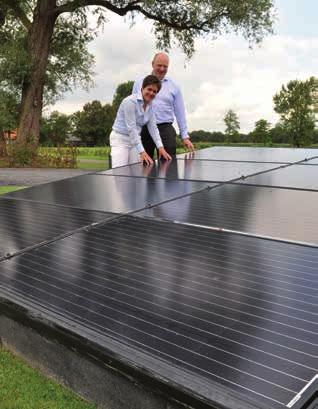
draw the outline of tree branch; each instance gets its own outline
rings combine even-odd
[[[226,16],[226,12],[217,14],[210,19],[199,23],[193,23],[189,21],[182,22],[177,22],[171,21],[161,15],[150,13],[152,12],[147,11],[144,7],[140,6],[140,1],[136,0],[129,3],[124,7],[118,7],[113,5],[110,1],[106,0],[84,0],[79,3],[75,0],[70,2],[63,5],[59,6],[54,9],[54,13],[57,15],[67,12],[72,12],[79,8],[89,6],[97,6],[104,7],[109,10],[121,16],[125,16],[129,12],[137,11],[149,19],[156,21],[176,30],[185,30],[194,29],[202,31],[206,31],[210,30],[206,26],[208,23],[210,26],[212,21]]]
[[[11,9],[16,17],[18,18],[23,25],[28,31],[31,26],[31,22],[21,7],[19,3],[19,0],[2,0],[3,3],[7,5],[7,7]]]

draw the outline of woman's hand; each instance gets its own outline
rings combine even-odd
[[[162,147],[158,149],[159,159],[163,158],[163,159],[167,160],[171,160],[172,159],[171,157],[166,151],[163,147]]]
[[[147,165],[152,165],[153,163],[153,161],[151,157],[144,151],[140,153],[140,158],[143,163]]]

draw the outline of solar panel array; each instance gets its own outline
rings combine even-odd
[[[12,193],[0,199],[0,295],[6,299],[14,298],[53,321],[58,316],[64,326],[81,336],[91,337],[107,350],[116,349],[120,344],[122,360],[183,392],[186,404],[188,395],[213,407],[227,406],[214,391],[224,387],[224,398],[234,397],[231,407],[284,408],[318,372],[318,219],[317,150],[237,148],[220,147],[206,149],[191,155],[182,155],[170,163],[161,163],[149,168],[138,164],[52,183]]]

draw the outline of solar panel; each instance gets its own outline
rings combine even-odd
[[[66,233],[74,230],[114,216],[110,213],[94,212],[55,206],[38,203],[33,203],[2,198],[0,201],[0,258],[25,248],[54,238]]]
[[[190,407],[234,409],[282,409],[293,402],[318,371],[318,231],[317,227],[318,189],[317,159],[312,159],[301,164],[282,165],[315,156],[316,150],[235,148],[219,147],[196,153],[194,159],[183,158],[149,167],[138,164],[43,185],[10,194],[0,200],[0,310],[16,307],[23,319],[34,320],[34,328],[38,328],[38,321],[48,330],[46,335],[49,339],[54,328],[62,328],[68,344],[124,373],[135,382],[143,385],[145,377],[150,379],[149,387]],[[84,344],[89,350],[79,348]]]
[[[135,367],[140,367],[156,376],[156,370],[145,357],[149,356],[157,360],[157,369],[164,363],[175,376],[174,383],[183,382],[180,372],[192,378],[191,392],[205,401],[213,395],[212,385],[216,382],[228,388],[229,394],[238,393],[255,402],[255,408],[260,403],[271,409],[282,409],[306,384],[317,373],[317,277],[318,259],[316,249],[306,247],[235,235],[175,224],[141,219],[127,216],[86,232],[82,232],[0,263],[0,289],[28,301],[31,306],[41,306],[43,317],[49,320],[53,313],[61,319],[60,325],[82,336],[89,331],[95,331],[98,336],[95,341],[108,350],[110,339],[120,342],[122,347],[133,348],[138,352],[134,355]],[[203,389],[204,381],[211,385],[210,390]]]
[[[313,216],[317,213],[318,205],[318,196],[316,192],[267,188],[263,187],[236,185],[222,185],[216,188],[182,198],[142,211],[139,215],[154,217],[167,220],[231,230],[257,235],[273,237],[279,239],[298,241],[312,243],[318,245],[318,218]]]
[[[11,193],[8,197],[19,199],[24,199],[68,206],[73,206],[81,208],[119,213],[124,212],[128,212],[147,207],[152,204],[160,202],[199,190],[203,189],[206,184],[198,182],[180,181],[170,181],[150,179],[138,179],[126,177],[119,177],[96,175],[92,174],[70,179],[64,180]]]
[[[268,148],[242,147],[223,147],[215,147],[203,149],[195,152],[194,154],[188,153],[178,155],[178,158],[192,158],[204,160],[223,160],[248,161],[265,162],[290,163],[303,160],[311,157],[318,156],[318,149],[306,149],[284,148]]]
[[[306,164],[311,165],[318,165],[318,158],[314,158],[316,159],[312,159],[307,162],[306,163]]]
[[[301,189],[305,189],[318,190],[318,167],[314,166],[302,165],[293,165],[282,169],[274,170],[273,171],[255,176],[248,177],[244,181],[240,181],[240,183],[258,185],[278,187],[283,187]]]
[[[137,164],[124,167],[115,168],[107,171],[101,172],[98,174],[117,175],[139,177],[164,178],[177,180],[190,180],[218,182],[233,180],[243,176],[277,168],[278,164],[235,162],[220,162],[189,160],[178,159],[168,162],[163,162],[158,165],[150,167],[143,166],[142,164]]]

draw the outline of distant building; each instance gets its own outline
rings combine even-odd
[[[12,141],[16,140],[17,136],[17,129],[13,130],[6,130],[3,132],[4,138],[7,141]]]

